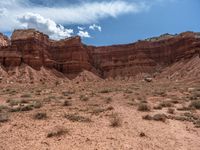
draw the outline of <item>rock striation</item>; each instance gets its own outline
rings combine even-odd
[[[103,46],[102,47],[88,46],[82,43],[80,37],[73,37],[57,41],[52,40],[46,35],[33,29],[29,29],[27,30],[15,30],[12,35],[11,40],[0,34],[0,63],[5,68],[12,68],[26,64],[34,69],[39,70],[43,67],[50,69],[54,69],[64,74],[70,78],[73,78],[85,70],[86,70],[98,75],[103,78],[121,76],[134,76],[140,73],[148,73],[152,74],[179,61],[193,58],[200,55],[200,34],[192,32],[185,32],[178,35],[171,35],[167,34],[154,38],[150,38],[146,40],[139,41],[135,43],[123,45]]]

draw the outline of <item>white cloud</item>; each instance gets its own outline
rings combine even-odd
[[[84,30],[85,28],[86,27],[82,27],[78,26],[78,28],[77,26],[78,30]]]
[[[0,8],[0,17],[5,16],[7,12],[8,11],[4,8]]]
[[[94,24],[92,25],[91,26],[90,24],[89,29],[96,31],[94,30],[97,30],[101,32],[102,30],[101,26]]]
[[[78,35],[83,38],[90,38],[91,37],[87,31],[79,31],[77,35]]]
[[[49,19],[47,19],[38,14],[28,13],[24,15],[18,18],[18,19],[22,25],[20,26],[27,28],[34,28],[50,36],[50,38],[55,39],[60,39],[68,37],[71,37],[71,35],[73,32],[73,30],[71,29],[66,29],[62,26],[61,25],[57,25],[53,20]]]
[[[110,17],[115,17],[115,18],[121,15],[129,13],[137,13],[141,11],[146,10],[148,7],[142,3],[138,3],[128,2],[120,0],[112,1],[83,1],[82,3],[78,3],[69,5],[65,5],[57,7],[53,6],[49,7],[40,5],[33,5],[28,1],[30,0],[5,0],[7,1],[2,0],[1,2],[0,0],[0,9],[5,9],[9,10],[4,16],[0,16],[1,21],[0,24],[0,31],[9,31],[19,27],[21,23],[17,22],[17,18],[24,15],[28,12],[31,12],[35,14],[39,14],[45,18],[48,18],[54,21],[59,24],[69,25],[70,24],[87,24],[96,23],[103,19]]]

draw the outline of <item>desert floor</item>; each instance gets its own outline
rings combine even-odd
[[[3,150],[94,150],[200,150],[200,145],[200,82],[178,82],[166,80],[164,81],[155,80],[148,82],[141,80],[136,81],[127,79],[119,80],[113,80],[103,80],[83,82],[73,81],[61,81],[50,83],[37,84],[1,83],[0,86],[0,149]]]

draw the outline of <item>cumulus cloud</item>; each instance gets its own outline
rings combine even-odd
[[[91,26],[90,24],[89,29],[96,31],[94,30],[97,30],[101,32],[102,30],[101,26],[94,24],[92,25]]]
[[[31,12],[35,14],[39,14],[44,17],[52,20],[59,24],[65,25],[74,24],[87,24],[96,23],[103,19],[110,17],[115,17],[115,18],[121,15],[129,13],[137,13],[146,9],[148,7],[142,3],[137,2],[137,3],[119,0],[114,1],[108,0],[110,1],[104,0],[105,1],[95,0],[92,1],[88,0],[76,0],[76,3],[66,4],[64,3],[65,1],[69,3],[71,2],[64,0],[62,0],[62,5],[57,6],[57,5],[42,5],[44,4],[42,0],[40,0],[40,5],[38,5],[34,4],[38,1],[28,0],[8,0],[4,1],[0,1],[0,9],[5,9],[9,10],[5,16],[1,17],[0,28],[1,31],[8,31],[18,27],[21,24],[17,23],[17,19],[19,16],[23,16],[26,12]],[[56,3],[58,1],[51,1],[52,4]]]
[[[71,35],[73,32],[73,30],[71,29],[66,29],[61,25],[57,25],[53,20],[44,18],[44,17],[38,14],[28,13],[24,15],[19,17],[18,19],[22,25],[20,26],[27,28],[34,28],[50,36],[51,38],[56,39],[60,39],[68,37],[71,37]]]
[[[78,28],[77,26],[78,30],[84,30],[85,28],[86,27],[82,27],[78,26]]]
[[[90,38],[91,37],[89,33],[86,31],[79,31],[77,35],[78,35],[83,38]]]

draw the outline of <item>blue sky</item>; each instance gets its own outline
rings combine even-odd
[[[130,43],[138,40],[161,35],[159,34],[169,33],[173,34],[188,31],[193,31],[200,32],[200,21],[199,17],[200,11],[200,0],[8,0],[6,1],[0,1],[0,32],[9,35],[14,29],[23,28],[23,29],[30,28],[35,28],[49,35],[53,39],[60,39],[77,35],[81,36],[84,43],[94,45],[110,45],[115,44]]]

